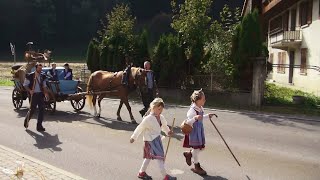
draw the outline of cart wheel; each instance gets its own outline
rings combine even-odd
[[[46,102],[45,103],[45,111],[46,111],[52,114],[56,111],[56,101],[54,100],[50,100]]]
[[[49,92],[49,101],[45,101],[45,110],[50,113],[53,114],[56,110],[56,100],[53,93],[50,91]]]
[[[79,111],[83,109],[85,105],[85,98],[86,100],[85,95],[83,98],[79,99],[70,100],[72,107],[76,110],[74,111]],[[79,93],[83,92],[82,88],[81,87],[77,87],[77,93]]]
[[[12,93],[12,101],[14,106],[16,110],[20,109],[22,107],[23,101],[22,93],[15,88]]]

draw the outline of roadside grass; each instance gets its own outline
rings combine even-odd
[[[13,81],[12,81],[8,79],[0,79],[0,86],[13,86],[14,85]]]
[[[15,63],[11,62],[0,62],[0,80],[4,82],[5,81],[12,79],[11,68],[11,66]],[[69,64],[70,66],[73,70],[74,79],[77,79],[81,77],[81,71],[86,63],[74,62],[70,62]],[[64,62],[57,62],[57,66],[63,66]],[[27,63],[25,62],[18,62],[15,64],[19,64],[24,65]],[[46,64],[44,65],[49,65],[47,64]]]
[[[314,95],[314,94],[288,88],[284,87],[281,87],[274,84],[268,83],[266,83],[265,100],[267,105],[285,105],[294,106],[298,105],[301,109],[301,107],[309,109],[318,108],[320,105],[320,97]],[[298,104],[293,100],[293,96],[299,96],[303,99],[300,100],[302,100],[300,104]]]

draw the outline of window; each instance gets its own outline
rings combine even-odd
[[[278,31],[283,29],[282,24],[283,26],[282,16],[279,16],[274,19],[270,21],[270,33],[277,32],[278,32]]]
[[[283,25],[283,30],[288,31],[289,16],[289,11],[286,11],[283,15],[283,19],[282,17],[283,23],[282,21]]]
[[[306,74],[307,72],[307,48],[303,48],[302,50],[301,48],[301,58],[300,73],[302,74]]]
[[[305,1],[301,3],[300,4],[300,8],[299,12],[300,18],[300,25],[302,26],[307,24],[311,24],[312,20],[313,1],[314,0],[307,0],[309,1]]]
[[[286,58],[286,52],[278,52],[278,63],[277,72],[280,73],[285,74]]]

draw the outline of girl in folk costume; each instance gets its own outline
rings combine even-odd
[[[177,179],[167,174],[164,164],[164,152],[162,143],[161,138],[161,131],[164,131],[168,136],[172,136],[173,132],[169,128],[167,125],[167,121],[163,115],[161,115],[164,107],[164,101],[160,98],[156,98],[150,103],[150,107],[145,115],[141,123],[137,127],[133,133],[130,139],[130,143],[133,143],[138,137],[141,133],[143,134],[144,148],[144,154],[143,156],[144,160],[139,172],[138,177],[142,179],[152,179],[151,176],[147,175],[146,170],[149,164],[151,159],[156,159],[157,162],[160,168],[161,173],[165,180],[173,180]]]
[[[192,148],[192,150],[184,152],[183,154],[186,160],[186,162],[190,167],[191,163],[191,159],[193,158],[194,164],[195,167],[191,169],[194,173],[196,173],[200,175],[207,175],[206,171],[201,168],[199,161],[199,152],[205,148],[205,137],[203,123],[204,120],[207,120],[213,116],[213,114],[208,114],[204,115],[203,107],[206,101],[204,93],[201,88],[201,90],[194,91],[190,98],[192,103],[187,113],[187,118],[186,123],[189,125],[193,126],[191,133],[185,136],[184,140],[183,147],[188,148]]]

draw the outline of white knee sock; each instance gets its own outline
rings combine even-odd
[[[163,160],[159,160],[157,159],[158,164],[160,169],[160,171],[164,178],[167,174],[166,171],[164,164],[164,161]]]
[[[147,159],[145,158],[139,171],[140,172],[145,172],[151,160],[152,159]]]
[[[200,149],[194,149],[191,151],[193,159],[195,164],[199,163],[199,157],[198,156],[200,152]]]

